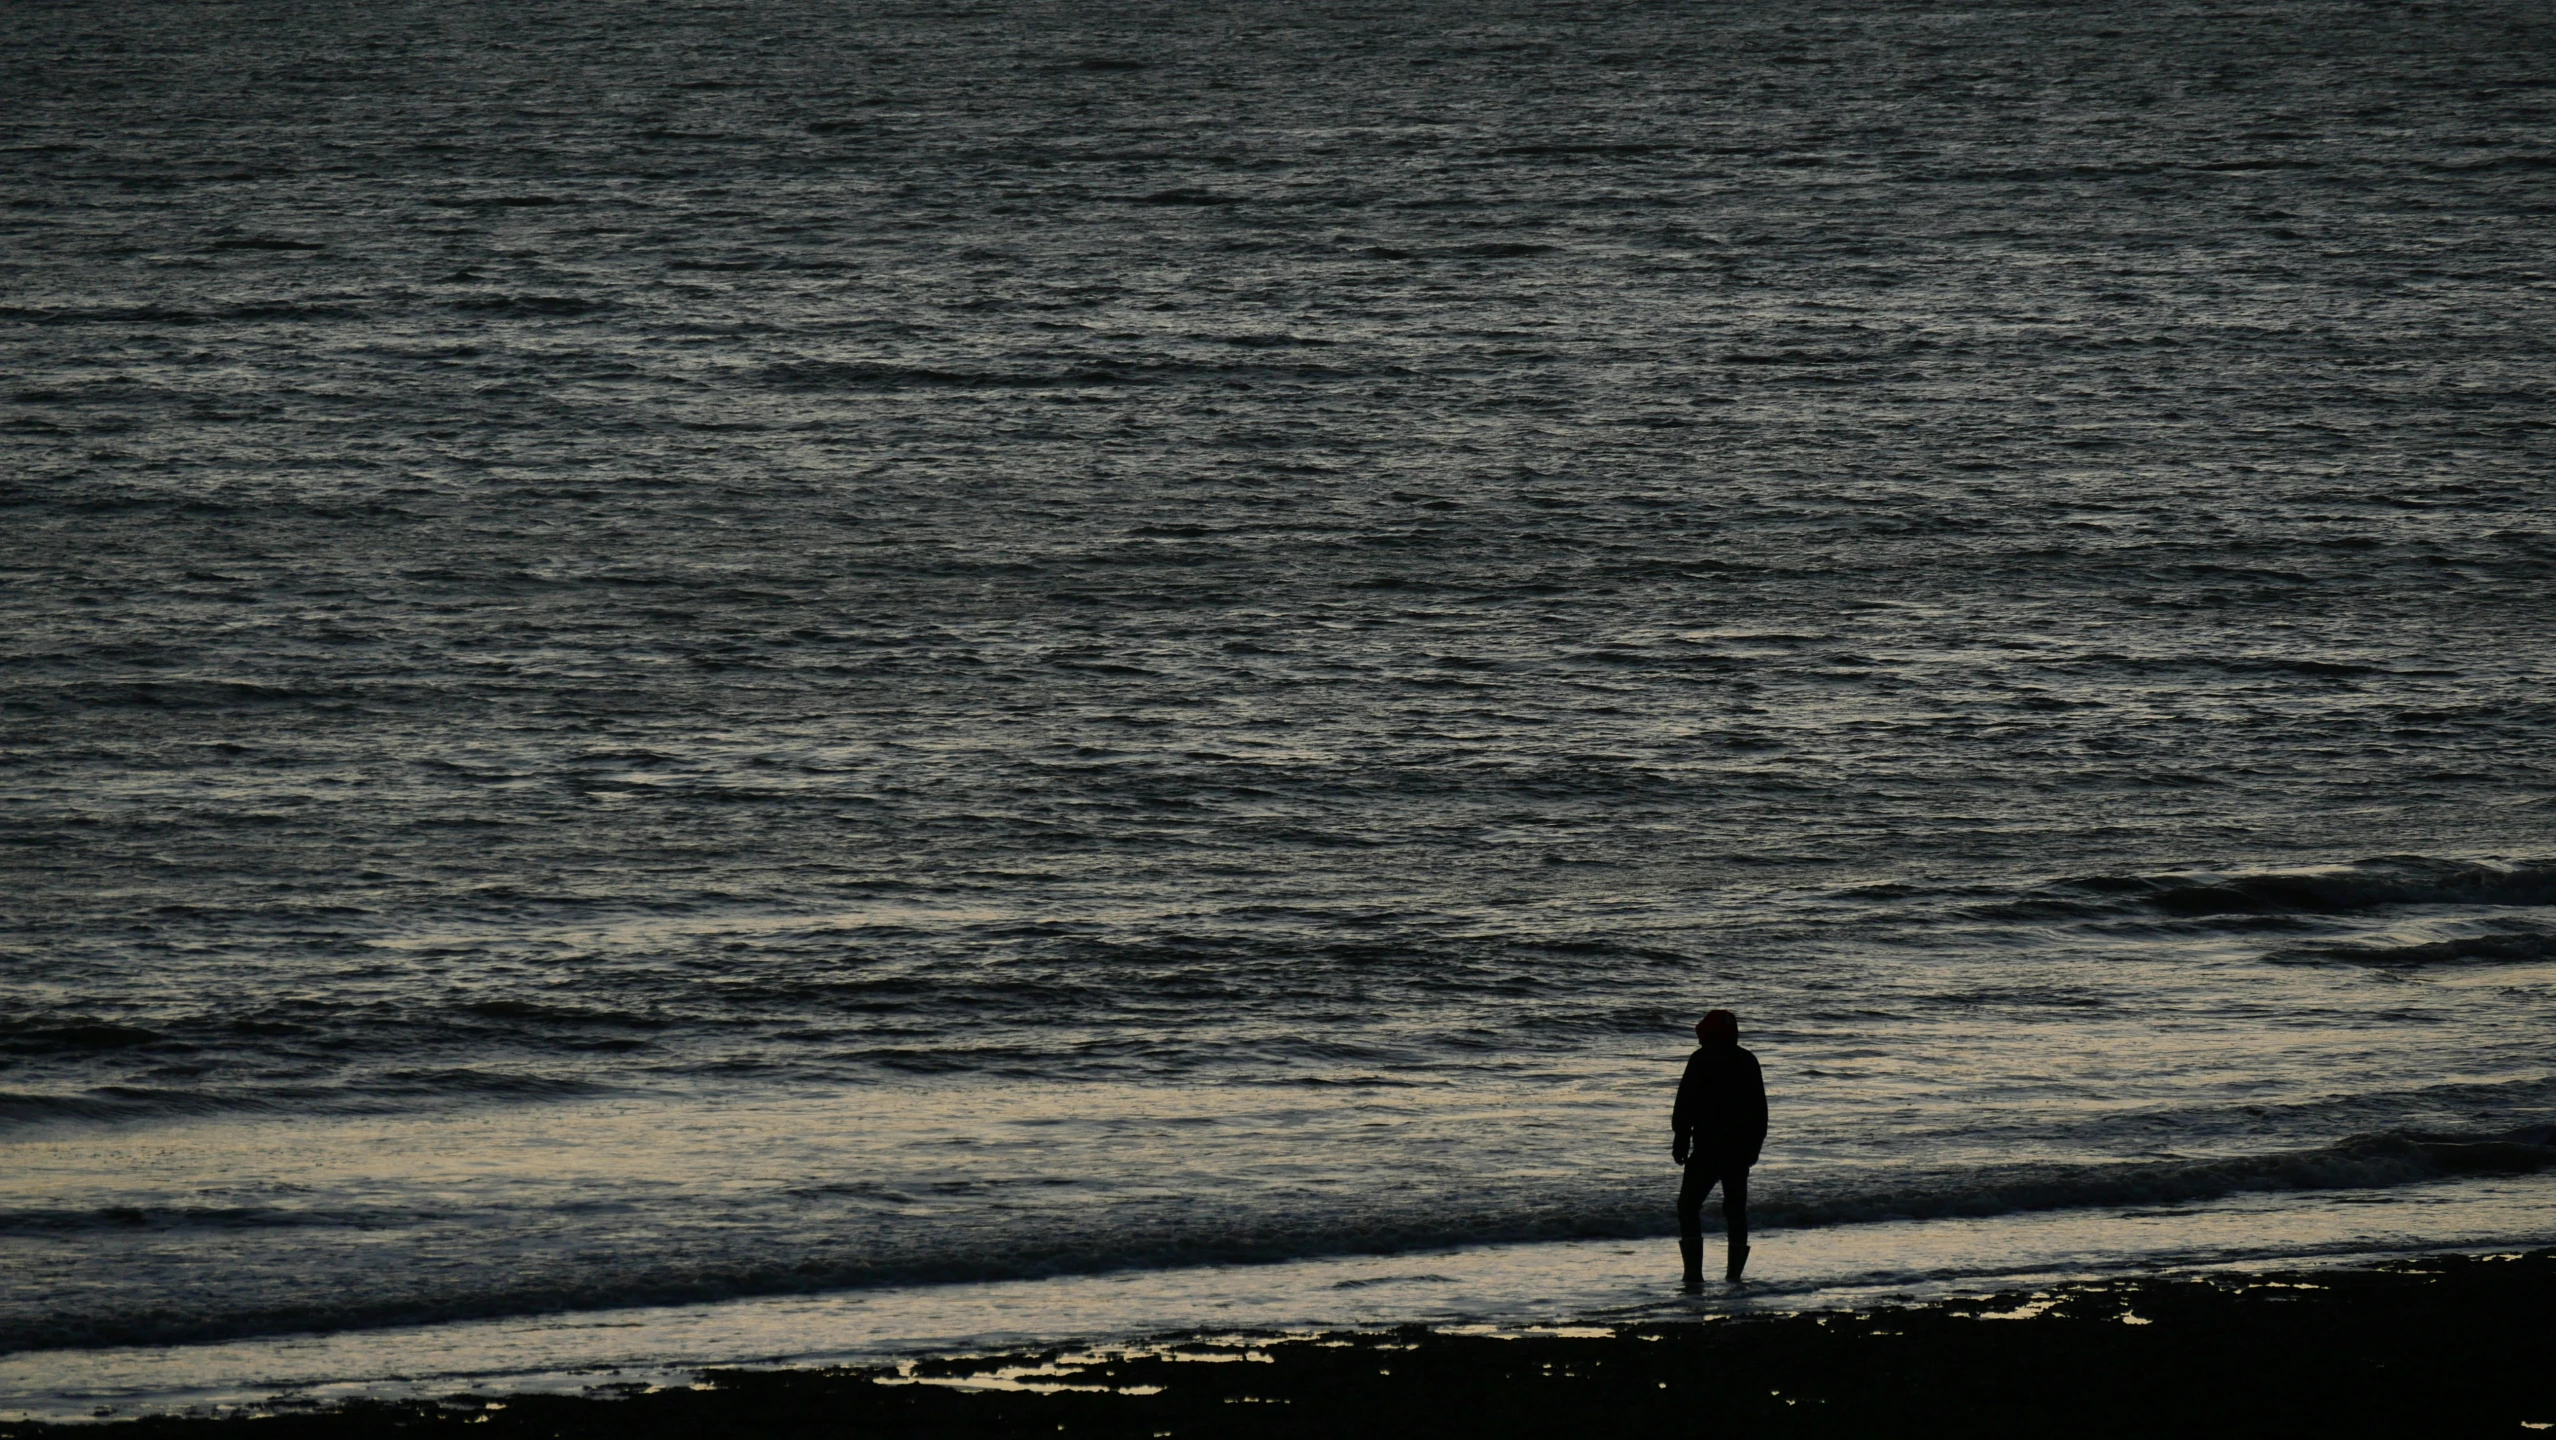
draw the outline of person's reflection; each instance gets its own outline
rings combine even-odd
[[[1695,1026],[1700,1046],[1689,1058],[1674,1106],[1672,1156],[1685,1170],[1676,1205],[1686,1286],[1699,1288],[1702,1282],[1701,1206],[1717,1183],[1721,1186],[1728,1241],[1726,1280],[1739,1282],[1748,1256],[1746,1205],[1748,1171],[1758,1160],[1767,1130],[1767,1105],[1760,1065],[1753,1053],[1739,1046],[1736,1016],[1729,1010],[1712,1010]]]

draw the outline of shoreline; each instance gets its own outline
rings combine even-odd
[[[104,1422],[0,1422],[0,1440],[70,1435],[225,1433],[253,1422],[261,1435],[321,1440],[469,1424],[472,1436],[628,1437],[701,1433],[1020,1436],[1539,1435],[1713,1423],[1745,1425],[1752,1434],[1815,1435],[2061,1424],[2072,1433],[2183,1432],[2529,1434],[2556,1427],[2556,1387],[2546,1383],[2546,1355],[2556,1354],[2556,1247],[2495,1255],[2438,1255],[2356,1269],[2289,1269],[2120,1278],[1910,1304],[1489,1334],[1408,1326],[1386,1331],[1168,1336],[1147,1344],[927,1359],[894,1366],[702,1371],[693,1387],[598,1385],[581,1395],[537,1393],[272,1405],[225,1415],[160,1415]]]

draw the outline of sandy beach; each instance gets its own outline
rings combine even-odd
[[[706,1371],[692,1387],[600,1386],[586,1395],[472,1396],[118,1422],[80,1434],[204,1435],[252,1425],[261,1437],[334,1437],[465,1428],[475,1437],[696,1435],[1031,1436],[1557,1435],[1738,1428],[1760,1435],[1999,1433],[2048,1428],[2071,1434],[2314,1434],[2527,1435],[2556,1425],[2546,1362],[2556,1335],[2556,1248],[2521,1254],[2435,1257],[2366,1269],[2141,1278],[1854,1311],[1500,1335],[1405,1329],[1364,1334],[1168,1337],[1141,1347],[948,1358],[874,1369]],[[0,1425],[7,1440],[72,1432],[68,1425]]]

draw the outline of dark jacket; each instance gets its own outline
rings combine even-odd
[[[1679,1087],[1671,1124],[1677,1137],[1691,1138],[1697,1159],[1747,1167],[1756,1164],[1769,1126],[1761,1066],[1752,1052],[1734,1045],[1697,1049],[1690,1057]]]

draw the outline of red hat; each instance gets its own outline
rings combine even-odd
[[[1699,1040],[1705,1043],[1736,1043],[1738,1036],[1737,1018],[1733,1012],[1725,1009],[1709,1011],[1695,1027]]]

